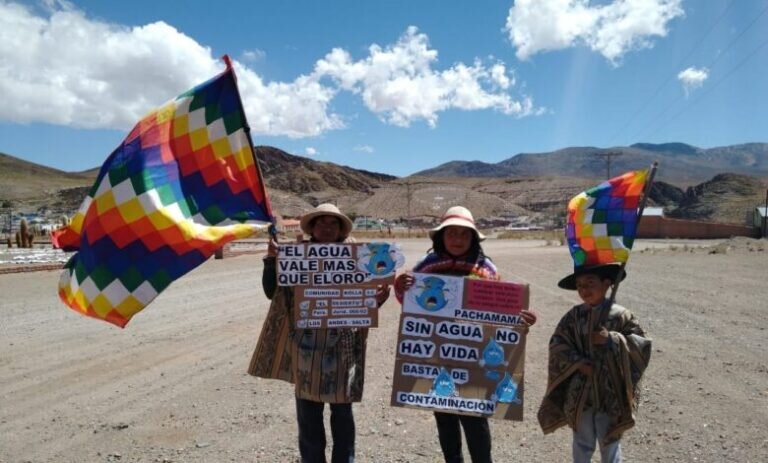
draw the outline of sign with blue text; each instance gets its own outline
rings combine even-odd
[[[528,308],[529,288],[522,284],[416,273],[414,285],[404,294],[403,309],[400,319],[391,405],[501,419],[522,420],[525,344],[528,328],[521,321],[520,312]]]
[[[364,327],[374,327],[378,326],[378,307],[375,296],[378,286],[393,283],[396,270],[404,264],[404,257],[398,245],[386,243],[323,244],[317,243],[296,243],[292,244],[280,244],[278,248],[277,265],[278,286],[294,286],[294,319],[296,328],[306,329]]]

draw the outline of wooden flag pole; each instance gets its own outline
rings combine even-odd
[[[639,225],[642,218],[642,215],[648,199],[658,165],[658,161],[654,161],[649,170],[648,178],[643,191],[643,195],[639,205],[638,206],[638,217],[636,225],[636,234],[639,227]],[[615,300],[616,294],[621,280],[618,276],[622,275],[626,266],[627,261],[621,263],[619,273],[618,271],[616,281],[612,287],[612,290],[609,298],[607,307],[611,307]]]
[[[250,148],[250,150],[256,166],[256,170],[264,199],[266,210],[270,217],[271,223],[268,229],[269,234],[277,243],[277,235],[276,222],[272,210],[270,201],[266,189],[266,185],[264,181],[259,161],[255,151],[252,139],[250,126],[245,115],[244,107],[237,84],[237,77],[235,73],[231,59],[226,53],[222,58],[226,66],[226,71],[231,73],[234,80],[242,118],[244,123],[244,128]]]

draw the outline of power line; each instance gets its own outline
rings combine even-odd
[[[612,144],[623,131],[627,129],[640,113],[642,113],[649,105],[669,83],[674,80],[676,75],[672,74],[659,85],[653,93],[650,98],[645,99],[641,107],[632,114],[629,119],[609,140],[609,144]],[[701,38],[698,39],[693,47],[684,58],[679,61],[676,67],[679,68],[699,49],[709,35],[725,16],[728,11],[737,0],[732,0],[723,10],[715,21],[704,34]]]
[[[761,44],[734,67],[730,70],[714,84],[712,86],[708,87],[706,91],[699,95],[696,100],[676,113],[663,124],[650,133],[649,136],[655,135],[660,130],[662,126],[670,123],[673,121],[683,113],[693,107],[714,91],[719,85],[733,74],[737,70],[749,61],[752,57],[763,49],[768,43],[768,39],[767,39],[761,43]]]
[[[706,66],[710,69],[720,60],[741,37],[768,11],[768,4],[759,12],[759,14],[730,41],[722,53],[719,54]],[[665,114],[677,104],[677,102],[683,99],[683,95],[679,95],[670,104],[666,106],[664,110],[653,118],[639,131],[635,133],[634,140],[640,140],[640,135],[645,133]]]

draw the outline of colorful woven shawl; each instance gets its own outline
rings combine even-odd
[[[500,280],[500,276],[496,267],[490,259],[480,252],[476,258],[470,259],[455,258],[448,256],[430,252],[414,266],[413,272],[465,276],[472,278],[491,280]]]

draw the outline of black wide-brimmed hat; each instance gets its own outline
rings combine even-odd
[[[612,264],[607,264],[575,267],[573,273],[560,280],[557,285],[561,288],[571,290],[576,290],[576,278],[581,275],[590,274],[594,274],[600,277],[600,279],[608,279],[615,283],[621,271],[620,279],[619,277],[617,281],[622,281],[626,276],[626,271],[622,269],[620,264],[614,263]]]

